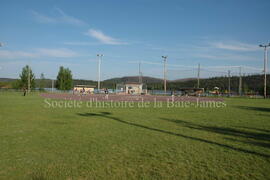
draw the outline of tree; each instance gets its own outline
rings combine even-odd
[[[20,89],[21,87],[21,80],[19,79],[17,80],[16,80],[11,83],[11,87],[14,89]]]
[[[266,93],[268,97],[270,94],[270,86],[268,83],[266,87]],[[264,86],[261,86],[259,92],[260,95],[264,95]]]
[[[44,73],[41,73],[40,77],[39,86],[39,90],[44,90],[45,86],[45,78]]]
[[[64,68],[62,65],[59,69],[59,70],[56,81],[56,88],[60,90],[68,90],[72,89],[73,83],[72,76],[72,72],[68,68]]]
[[[31,69],[27,64],[24,68],[23,66],[22,73],[20,74],[19,87],[22,88],[27,88],[28,90],[28,77],[30,77],[30,89],[34,89],[35,87],[35,76]]]

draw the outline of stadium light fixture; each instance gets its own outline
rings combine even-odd
[[[268,62],[267,57],[268,59],[267,55],[268,57],[267,52],[267,48],[270,47],[270,43],[268,44],[263,45],[261,44],[258,46],[264,48],[264,98],[267,98],[267,88],[266,90],[267,86],[267,60]]]
[[[98,92],[100,92],[100,67],[101,69],[100,65],[101,67],[101,62],[103,55],[104,54],[97,54],[98,60]]]
[[[167,74],[166,66],[167,60],[167,56],[162,56],[162,57],[164,61],[164,92],[166,95],[167,85],[166,79],[167,77],[166,78]]]

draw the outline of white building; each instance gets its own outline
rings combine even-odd
[[[118,92],[128,94],[142,94],[144,93],[145,95],[146,91],[146,90],[143,89],[143,83],[133,82],[127,82],[123,84],[118,84],[116,88]]]

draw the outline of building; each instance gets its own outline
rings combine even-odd
[[[93,94],[94,92],[94,90],[95,86],[89,85],[78,85],[74,86],[73,90],[73,94],[79,94],[77,93],[88,94]]]
[[[200,95],[204,93],[204,88],[180,88],[180,92],[181,91],[183,95],[187,95],[196,96]]]
[[[133,82],[127,82],[123,84],[117,84],[116,89],[118,93],[133,94],[146,94],[147,89],[143,89],[143,83]]]

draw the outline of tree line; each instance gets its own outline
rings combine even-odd
[[[19,75],[20,79],[12,82],[12,88],[21,89],[28,89],[28,82],[30,79],[30,88],[35,89],[44,90],[44,88],[52,88],[52,83],[50,79],[46,79],[44,73],[41,73],[39,79],[36,78],[31,68],[27,64],[22,70],[21,74]],[[72,89],[74,85],[95,85],[98,83],[96,81],[86,80],[73,80],[72,72],[69,68],[65,68],[61,66],[57,75],[55,83],[55,87],[60,90],[68,90]],[[263,94],[263,75],[249,75],[242,77],[242,92],[245,94]],[[229,81],[228,77],[224,76],[222,77],[214,77],[200,80],[200,88],[204,88],[206,92],[212,90],[217,86],[221,92],[228,92]],[[168,90],[176,91],[184,88],[197,87],[197,79],[190,79],[183,81],[168,81],[167,86]],[[130,80],[130,78],[135,82],[139,77],[133,76],[134,77],[113,78],[115,79],[106,80],[101,82],[101,88],[115,89],[116,84],[125,82]],[[153,78],[153,82],[150,77],[146,77],[144,82],[145,86],[148,90],[163,90],[163,81]],[[231,92],[238,92],[239,84],[239,76],[234,76],[230,78],[230,86]],[[268,86],[267,89],[267,94],[270,94],[270,76],[268,73],[267,78],[267,82]],[[4,87],[8,83],[0,82],[0,86]]]
[[[12,88],[18,89],[22,89],[33,90],[37,88],[40,90],[44,90],[44,88],[48,87],[48,80],[45,79],[45,76],[43,72],[42,74],[41,72],[40,77],[37,81],[34,74],[32,70],[29,65],[24,66],[21,73],[19,76],[20,78],[12,83]],[[69,68],[65,68],[62,66],[61,66],[58,73],[55,84],[55,87],[60,90],[69,90],[73,88],[73,82],[72,73],[70,69]],[[30,83],[30,88],[29,86]]]

